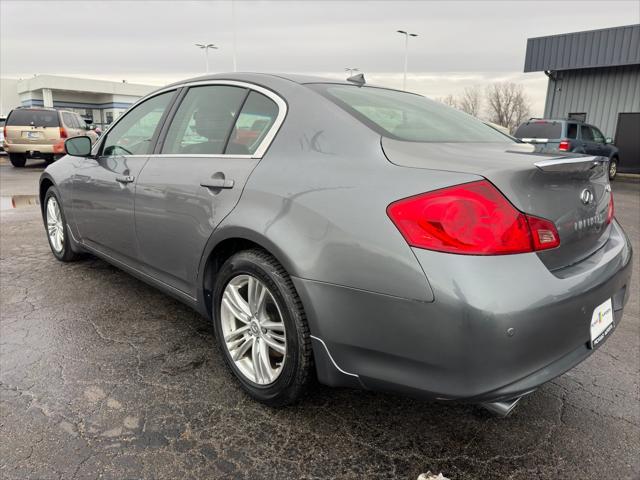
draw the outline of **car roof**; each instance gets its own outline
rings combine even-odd
[[[195,82],[201,82],[211,80],[230,80],[250,82],[254,82],[258,79],[282,79],[301,84],[314,83],[332,83],[354,85],[352,83],[342,80],[319,76],[303,75],[298,74],[274,73],[244,72],[235,72],[233,73],[224,73],[200,76],[182,80],[166,86],[169,87]]]

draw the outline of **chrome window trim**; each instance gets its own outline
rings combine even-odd
[[[202,80],[200,81],[193,81],[167,87],[156,91],[142,98],[132,105],[127,111],[128,112],[136,107],[143,102],[156,96],[171,91],[176,91],[181,88],[215,85],[235,86],[255,91],[264,95],[274,101],[278,108],[278,113],[273,124],[254,153],[249,155],[225,154],[170,154],[166,153],[143,155],[136,156],[153,157],[157,156],[168,157],[198,157],[221,158],[242,158],[261,159],[264,155],[278,132],[283,123],[288,111],[287,103],[284,99],[274,92],[264,87],[248,82],[233,80]],[[102,135],[101,141],[96,144],[94,156],[99,151],[99,147],[107,136],[109,130],[121,120],[126,114],[126,113],[112,123]]]

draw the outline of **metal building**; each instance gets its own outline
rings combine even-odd
[[[640,173],[640,24],[542,37],[528,39],[525,59],[524,72],[543,72],[549,77],[544,118],[574,118],[583,120],[598,127],[608,137],[612,138],[620,150],[620,171]]]

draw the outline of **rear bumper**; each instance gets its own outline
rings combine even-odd
[[[4,148],[6,152],[13,153],[29,153],[31,152],[45,154],[53,154],[60,155],[64,153],[64,141],[61,141],[55,144],[28,144],[4,143]]]
[[[609,298],[613,301],[615,326],[621,321],[623,307],[628,298],[631,272],[631,247],[622,229],[614,223],[609,241],[596,253],[581,263],[561,272],[551,273],[535,254],[486,257],[451,255],[416,249],[414,253],[427,274],[435,296],[433,303],[420,302],[296,278],[294,282],[303,301],[311,327],[320,381],[332,385],[360,385],[366,388],[392,391],[428,398],[482,402],[509,399],[528,392],[575,366],[596,350],[589,349],[591,316],[594,308]]]

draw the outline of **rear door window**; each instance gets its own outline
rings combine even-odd
[[[218,155],[223,154],[234,125],[237,120],[239,111],[247,95],[247,89],[239,87],[223,85],[211,85],[207,86],[191,87],[185,96],[172,121],[167,133],[162,152],[164,154],[187,155]],[[233,145],[236,154],[249,154],[248,147],[241,145]]]
[[[519,126],[515,133],[515,137],[522,139],[524,138],[547,139],[559,139],[562,134],[562,125],[558,122],[535,121],[531,122],[527,122]]]
[[[61,112],[65,125],[69,128],[74,128],[74,129],[78,128],[78,126],[75,118],[74,115],[68,112]]]
[[[253,154],[257,149],[275,121],[278,114],[278,107],[275,102],[264,95],[254,91],[251,91],[241,110],[237,120],[230,140],[225,151],[226,154],[235,154],[238,152]]]
[[[18,109],[11,112],[6,122],[6,126],[25,126],[48,127],[58,127],[59,123],[58,112],[53,110],[24,110]]]
[[[573,123],[569,123],[568,125],[567,123],[567,138],[572,139],[577,139],[578,135],[578,131],[577,124]]]
[[[589,126],[585,125],[581,125],[581,137],[583,141],[589,142],[593,142],[594,140],[592,130]]]

